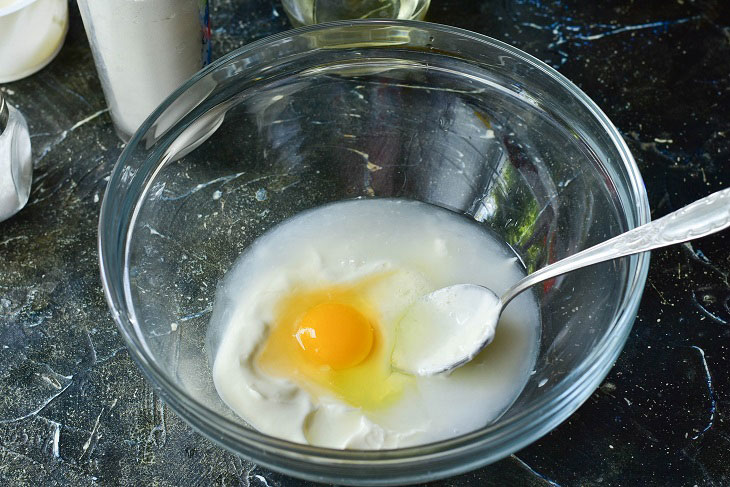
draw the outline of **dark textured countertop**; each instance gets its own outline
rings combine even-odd
[[[161,402],[130,358],[106,307],[98,274],[96,236],[99,207],[108,176],[122,148],[112,128],[78,12],[72,4],[70,33],[60,54],[45,70],[20,82],[0,86],[10,103],[24,111],[31,128],[35,166],[33,191],[27,208],[0,228],[0,485],[206,485],[283,486],[308,484],[247,463],[198,435]],[[719,235],[653,253],[651,270],[636,323],[625,349],[604,383],[568,421],[534,444],[497,464],[432,485],[561,485],[730,485],[730,427],[726,413],[730,407],[730,231]],[[428,20],[459,26],[509,42],[556,67],[590,95],[622,131],[643,174],[655,218],[730,184],[730,9],[726,0],[568,1],[513,0],[475,1],[433,0]],[[214,9],[214,57],[263,36],[290,28],[279,2],[266,0],[217,0]]]

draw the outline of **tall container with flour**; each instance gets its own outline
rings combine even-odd
[[[210,32],[208,0],[77,0],[91,46],[98,73],[116,131],[122,140],[127,141],[152,111],[172,92],[210,60]]]

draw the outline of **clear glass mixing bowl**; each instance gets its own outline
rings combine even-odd
[[[557,72],[523,52],[487,37],[446,26],[406,21],[366,21],[325,24],[282,33],[240,48],[204,69],[167,99],[142,126],[121,155],[111,177],[101,211],[99,238],[102,278],[111,311],[135,360],[172,409],[207,437],[255,462],[298,477],[349,484],[392,484],[433,479],[459,473],[505,457],[551,430],[580,406],[605,377],[629,334],[648,271],[647,253],[581,270],[541,285],[537,290],[543,318],[541,344],[535,371],[517,401],[496,422],[462,437],[423,446],[385,451],[339,451],[294,444],[261,434],[247,426],[221,402],[212,384],[205,338],[217,284],[240,253],[267,229],[300,211],[343,198],[399,197],[421,200],[472,216],[510,243],[530,271],[649,221],[648,204],[640,174],[619,132],[588,97]]]

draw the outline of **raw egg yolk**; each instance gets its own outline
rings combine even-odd
[[[392,340],[389,328],[385,328],[376,303],[382,296],[383,286],[388,286],[389,273],[383,273],[366,277],[354,282],[313,287],[301,283],[279,299],[274,311],[274,316],[256,359],[257,366],[267,375],[291,379],[315,398],[333,395],[350,405],[372,411],[393,404],[400,396],[405,386],[412,378],[393,370],[391,366]],[[379,285],[381,293],[375,293]]]
[[[370,353],[373,343],[373,329],[366,317],[349,305],[333,302],[327,302],[315,306],[307,311],[299,322],[297,332],[293,335],[307,360],[315,364],[328,366],[335,370],[350,368],[362,362]]]

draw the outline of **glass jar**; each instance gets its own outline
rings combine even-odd
[[[282,0],[283,7],[293,25],[298,26],[341,20],[386,18],[406,20],[423,20],[431,0]]]
[[[0,91],[0,221],[8,219],[24,207],[29,198],[32,179],[32,166],[30,138],[27,124],[21,112],[6,103],[2,93]]]

